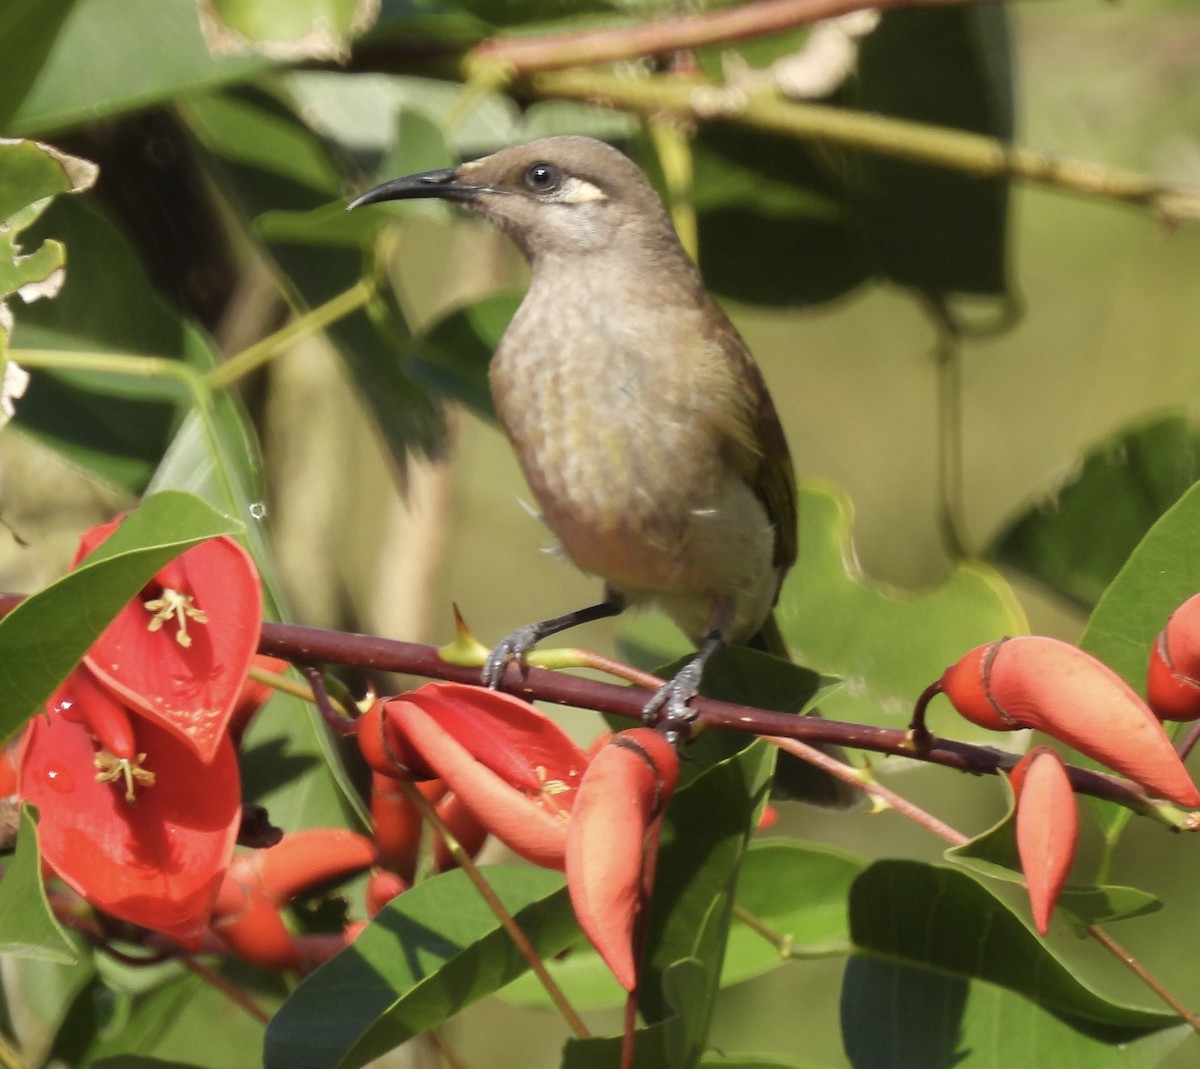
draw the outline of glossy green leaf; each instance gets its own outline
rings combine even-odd
[[[789,957],[796,958],[833,956],[849,953],[850,947],[846,900],[851,886],[864,867],[864,862],[834,848],[786,839],[764,839],[750,843],[738,880],[737,903],[739,909],[785,940]],[[722,984],[733,984],[767,972],[785,963],[778,948],[735,915],[725,959]]]
[[[71,200],[55,203],[34,232],[61,238],[71,251],[68,283],[54,301],[33,304],[19,319],[13,337],[14,346],[37,349],[108,352],[176,359],[207,345],[158,294],[129,242],[110,219],[86,203]],[[148,369],[144,376],[84,371],[35,370],[28,394],[18,409],[17,424],[77,466],[106,481],[139,494],[145,489],[191,397],[181,379]]]
[[[127,1066],[131,1069],[173,1069],[180,1065],[192,1069],[229,1069],[260,1064],[258,1052],[262,1044],[263,1024],[248,1013],[231,1005],[226,993],[197,974],[184,971],[134,997],[121,1027],[101,1031],[89,1053],[88,1065]],[[268,1015],[279,1005],[285,988],[279,977],[267,977],[237,963],[219,965],[221,976]]]
[[[843,295],[867,279],[868,272],[843,184],[811,146],[787,137],[774,137],[729,126],[704,125],[693,142],[694,168],[694,201],[698,216],[700,267],[707,284],[717,294],[749,303],[774,305],[818,302]]]
[[[472,305],[458,309],[443,318],[415,340],[405,358],[410,361],[413,375],[442,394],[460,401],[487,418],[495,419],[487,375],[491,356],[521,299],[521,294],[502,293],[490,296]]]
[[[219,513],[194,496],[176,492],[167,492],[147,497],[140,506],[128,514],[121,526],[74,571],[26,599],[0,621],[0,735],[10,737],[36,709],[42,706],[120,609],[141,590],[161,567],[187,549],[211,537],[240,532],[240,525]]]
[[[1044,1011],[1121,1031],[1131,1038],[1139,1033],[1171,1028],[1179,1022],[1173,1014],[1109,1000],[1072,973],[1066,963],[1033,933],[1032,927],[976,880],[962,871],[910,861],[889,860],[873,863],[854,883],[850,898],[851,937],[861,953],[899,967],[935,972],[964,985],[969,981],[983,981],[1022,995]],[[923,1019],[930,1020],[927,1006]]]
[[[60,241],[34,239],[32,251],[24,251],[28,239],[22,232],[36,221],[55,195],[87,189],[95,182],[97,168],[87,161],[30,141],[0,139],[0,314],[0,372],[4,369],[14,303],[30,304],[39,299],[56,296],[62,284],[66,250]],[[4,23],[11,15],[0,14],[0,42],[3,38]],[[9,415],[6,411],[0,418],[0,423],[6,422]]]
[[[352,39],[369,27],[378,11],[378,5],[368,0],[200,0],[201,22],[209,48],[215,54],[257,52],[274,58],[346,61]]]
[[[850,886],[864,864],[835,848],[783,839],[752,840],[743,859],[736,887],[736,905],[787,942],[789,958],[821,957],[848,953],[850,948],[845,902]],[[582,945],[546,965],[572,1005],[579,1011],[621,1006],[626,995],[590,945]],[[779,949],[735,914],[722,967],[721,986],[726,987],[779,968],[786,963]],[[526,974],[505,988],[501,996],[516,1005],[552,1008],[546,993],[533,976]]]
[[[1200,432],[1187,416],[1175,414],[1143,421],[1112,436],[1090,451],[1081,466],[998,534],[987,555],[1042,582],[1086,608],[1092,608],[1153,524],[1200,478]]]
[[[1081,925],[1105,923],[1152,913],[1162,908],[1162,902],[1153,895],[1135,888],[1122,886],[1073,884],[1065,887],[1060,894],[1056,909]],[[1016,843],[1015,810],[1011,806],[1008,814],[994,826],[963,845],[947,849],[944,856],[950,861],[980,875],[1023,885],[1025,881]]]
[[[890,589],[865,577],[857,567],[852,538],[852,508],[842,493],[826,484],[802,484],[799,497],[800,560],[786,579],[776,614],[796,660],[821,673],[846,680],[846,686],[820,701],[827,718],[896,727],[906,726],[915,700],[924,688],[973,646],[1029,630],[1024,615],[1007,583],[991,569],[977,564],[959,564],[939,586],[919,593]],[[945,702],[931,705],[931,731],[963,739],[985,738],[993,745],[1004,743],[954,715]]]
[[[497,990],[527,967],[506,933],[462,872],[454,871],[423,881],[384,908],[350,947],[301,982],[268,1027],[264,1056],[265,1069],[350,1069],[367,1063],[415,1035],[438,1026],[473,1001]],[[560,874],[526,866],[490,866],[483,870],[493,888],[542,957],[555,955],[580,937]]]
[[[51,911],[43,885],[35,815],[27,805],[21,805],[20,822],[15,852],[5,865],[0,883],[0,954],[38,959],[72,965],[78,961],[74,947]]]
[[[22,134],[45,134],[51,131],[149,106],[181,94],[246,78],[270,69],[272,62],[260,57],[215,59],[209,55],[201,35],[194,0],[5,0],[0,17],[6,76],[0,83],[0,128]],[[12,79],[6,75],[15,65],[18,73]]]
[[[569,1039],[565,1045],[560,1069],[613,1069],[621,1064],[623,1036]],[[661,1069],[666,1065],[673,1066],[664,1052],[664,1045],[667,1041],[667,1022],[662,1022],[651,1026],[637,1029],[633,1062],[630,1069]]]
[[[845,1051],[854,1069],[928,1069],[932,1066],[953,1066],[957,1069],[1012,1069],[1016,1066],[1044,1069],[1153,1069],[1174,1049],[1195,1039],[1185,1024],[1153,1030],[1106,1025],[1050,1012],[1001,987],[887,959],[853,957],[847,967],[842,991],[841,1022]]]
[[[859,159],[859,206],[865,252],[873,270],[898,284],[933,293],[1003,295],[1009,286],[1006,252],[1008,182],[865,152]],[[1013,132],[1012,76],[1007,13],[1002,5],[970,5],[885,12],[878,27],[861,40],[854,104],[865,111],[974,132],[1007,141]]]
[[[371,826],[362,797],[349,780],[337,741],[332,739],[313,704],[279,693],[254,717],[242,743],[240,763],[245,801],[266,806],[272,822],[286,829],[339,826]]]
[[[1190,488],[1151,528],[1100,599],[1079,642],[1080,646],[1113,668],[1139,693],[1144,693],[1146,668],[1153,642],[1175,608],[1200,590],[1200,557],[1195,548],[1200,542],[1200,482]],[[1132,817],[1129,810],[1096,801],[1092,806],[1111,846]]]
[[[765,797],[774,758],[773,750],[760,741],[739,740],[742,749],[710,765],[698,754],[695,761],[704,770],[674,794],[664,822],[648,924],[647,955],[641,968],[638,1001],[644,1018],[652,1024],[671,1015],[663,985],[664,972],[680,960],[695,959],[705,971],[702,993],[687,1015],[696,1042],[706,1033],[721,975],[739,870],[746,850],[752,824]]]
[[[243,93],[233,97],[199,98],[189,102],[185,115],[219,175],[221,189],[253,239],[250,223],[266,212],[307,213],[346,203],[332,181],[314,184],[314,153],[326,152],[318,138],[278,101],[260,94]],[[443,447],[445,427],[440,407],[399,358],[412,339],[403,315],[385,284],[370,309],[347,315],[326,332],[348,369],[367,410],[371,412],[396,461],[402,465],[411,448],[436,453]],[[312,308],[348,289],[361,279],[366,261],[364,251],[350,246],[296,243],[294,232],[285,240],[269,242],[266,249],[300,303]],[[270,130],[276,144],[289,147],[267,160],[247,153],[246,146],[256,136],[265,137]]]

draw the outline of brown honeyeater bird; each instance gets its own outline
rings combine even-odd
[[[781,583],[797,554],[796,488],[788,447],[764,379],[739,333],[706,289],[698,270],[681,245],[664,205],[641,170],[618,150],[592,138],[562,135],[512,147],[453,168],[416,174],[383,183],[352,201],[350,208],[393,199],[436,198],[454,202],[497,226],[515,242],[532,268],[529,289],[497,347],[489,372],[495,408],[546,523],[573,564],[605,581],[601,603],[518,629],[491,651],[483,679],[494,687],[510,661],[519,660],[540,640],[576,624],[619,613],[629,605],[651,603],[667,613],[699,648],[695,657],[649,701],[646,714],[682,728],[709,656],[724,643],[747,644],[788,656],[772,615]]]

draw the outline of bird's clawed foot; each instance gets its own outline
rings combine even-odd
[[[510,662],[515,662],[523,666],[526,657],[543,635],[539,624],[530,624],[517,629],[494,646],[489,654],[482,670],[482,681],[489,689],[497,689]]]
[[[689,703],[697,695],[704,668],[704,659],[697,656],[681,668],[674,677],[660,687],[645,704],[642,711],[642,719],[645,724],[661,728],[669,741],[678,746],[687,740],[691,733],[691,726],[698,715]]]

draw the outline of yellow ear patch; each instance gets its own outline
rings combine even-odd
[[[577,177],[568,177],[563,183],[557,194],[553,199],[563,203],[578,204],[609,199],[605,193],[593,184]]]

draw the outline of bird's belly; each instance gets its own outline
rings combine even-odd
[[[680,432],[645,436],[636,428],[622,428],[610,420],[605,427],[592,427],[585,440],[566,445],[572,435],[547,437],[555,444],[517,449],[546,524],[558,539],[566,556],[580,569],[601,578],[634,601],[656,600],[694,639],[704,634],[713,598],[724,597],[733,602],[734,633],[745,638],[762,623],[773,603],[778,576],[773,565],[775,534],[764,507],[744,480],[730,470],[708,442],[690,441]]]

